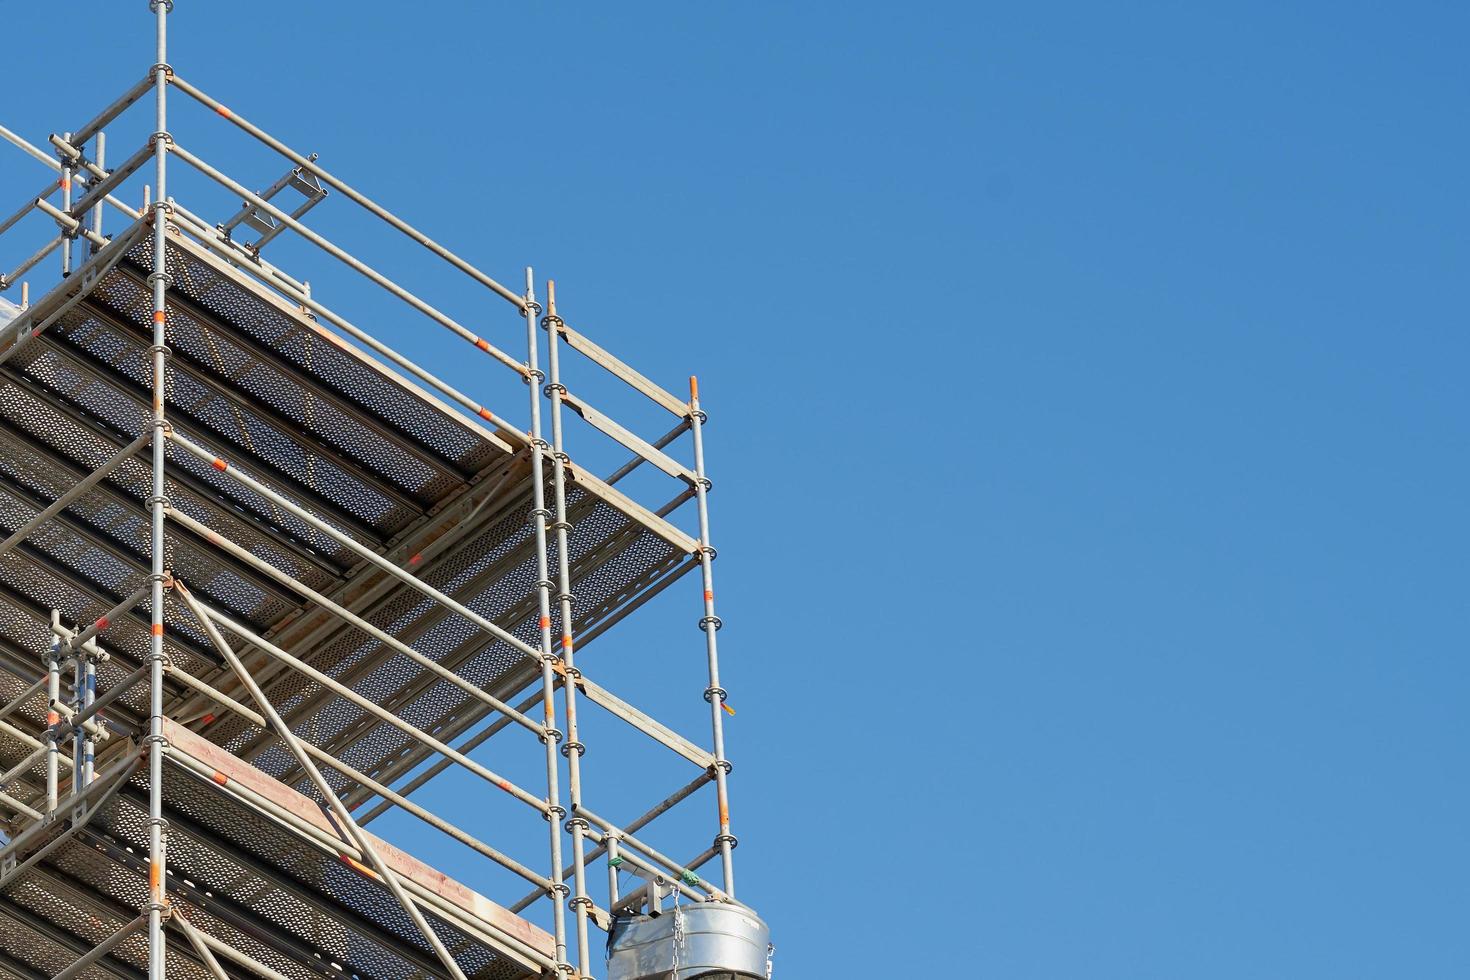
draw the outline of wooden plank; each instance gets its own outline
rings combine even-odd
[[[678,417],[683,418],[689,414],[689,406],[643,375],[580,333],[563,324],[559,332],[569,345]]]

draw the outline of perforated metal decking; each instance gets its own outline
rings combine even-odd
[[[178,726],[169,725],[170,750],[164,782],[165,818],[170,822],[169,885],[175,914],[292,980],[442,976],[427,944],[378,880],[316,804]],[[136,775],[113,792],[100,794],[101,804],[85,823],[28,849],[39,858],[0,891],[0,971],[15,977],[52,976],[135,917],[147,899],[146,782]],[[429,913],[429,922],[469,977],[496,980],[537,975],[552,960],[551,936],[381,841],[375,842]],[[146,968],[146,936],[135,936],[121,944],[87,976],[135,978]],[[186,942],[170,944],[168,976],[207,979],[208,971]]]
[[[305,316],[181,235],[170,246],[169,345],[173,353],[168,410],[173,429],[220,454],[356,540],[408,567],[433,544],[433,555],[415,568],[420,577],[529,643],[535,643],[534,566],[527,515],[531,505],[523,434],[478,425],[349,347]],[[149,422],[149,241],[145,236],[70,312],[0,369],[0,514],[14,527],[144,431]],[[172,507],[317,591],[327,594],[492,693],[507,699],[535,676],[526,657],[377,571],[325,536],[186,453],[172,450],[167,494]],[[483,705],[351,627],[335,622],[292,591],[173,522],[167,537],[168,566],[202,598],[431,733],[464,730],[487,713]],[[147,580],[149,474],[146,459],[135,457],[24,546],[0,559],[0,645],[34,663],[49,640],[48,609],[54,606],[73,622],[86,624]],[[696,542],[589,479],[573,485],[568,502],[578,529],[571,556],[581,631],[587,629],[690,560]],[[313,720],[321,744],[369,775],[410,765],[426,754],[405,735],[339,703],[326,712],[317,687],[283,679],[264,685],[293,726]],[[226,674],[193,618],[174,608],[165,640],[174,664],[207,681]],[[118,677],[146,658],[148,621],[140,614],[108,630]],[[261,733],[201,706],[192,723],[206,738],[248,755]],[[255,760],[266,771],[283,772],[290,760],[276,747]],[[187,718],[190,695],[178,685],[169,715]]]
[[[470,419],[341,341],[309,316],[170,226],[168,266],[169,427],[530,645],[538,643],[537,574],[530,524],[532,470],[525,434]],[[292,791],[307,786],[293,759],[270,735],[169,676],[164,705],[174,746],[164,783],[170,825],[169,886],[185,918],[289,978],[444,975],[422,937],[374,879],[348,860],[318,805]],[[171,446],[167,472],[166,566],[194,595],[420,729],[447,741],[486,718],[488,706],[303,598],[292,582],[320,592],[491,694],[507,701],[539,677],[540,665],[505,641],[498,641],[204,461]],[[0,368],[0,525],[17,528],[151,426],[152,240],[126,228],[114,237],[123,253],[51,327],[17,349]],[[52,640],[50,609],[72,624],[87,625],[148,582],[150,466],[136,455],[0,559],[0,657],[16,669],[0,676],[0,703],[15,698]],[[145,799],[137,775],[0,895],[0,973],[22,978],[51,977],[136,915],[147,902]],[[698,562],[698,543],[600,481],[572,468],[566,506],[577,531],[568,550],[580,632],[587,632]],[[241,652],[292,729],[310,729],[318,746],[371,777],[391,781],[433,753],[430,747],[240,645]],[[431,924],[469,977],[497,978],[537,974],[553,961],[546,934],[399,853],[392,854],[432,912]],[[240,694],[201,625],[170,594],[163,645],[174,670]],[[147,661],[150,630],[145,604],[109,624],[98,687],[107,690]],[[127,938],[83,977],[135,978],[146,974],[146,936]],[[136,730],[147,713],[147,685],[138,685],[108,710],[113,723]],[[187,942],[169,946],[170,976],[208,976]],[[35,303],[38,318],[65,303],[74,281]],[[0,762],[7,769],[25,758],[26,746],[11,739]],[[35,779],[11,789],[22,803],[39,804]],[[43,721],[35,704],[12,720]]]

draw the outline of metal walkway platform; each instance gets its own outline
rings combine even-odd
[[[210,743],[171,723],[163,793],[169,829],[169,888],[175,913],[207,934],[293,980],[441,976],[442,971],[424,940],[318,803],[297,794]],[[39,859],[0,891],[0,973],[23,980],[52,976],[135,918],[148,893],[146,780],[136,773],[113,788],[99,781],[98,806],[85,820],[41,836],[18,856],[21,862],[40,851]],[[506,980],[537,975],[553,962],[552,938],[543,931],[385,843],[374,840],[429,915],[430,924],[473,980]],[[146,970],[146,935],[125,940],[85,976],[131,980]],[[206,980],[210,974],[186,941],[170,944],[168,976]]]
[[[523,434],[473,421],[353,348],[188,237],[177,233],[170,239],[168,317],[172,377],[167,408],[171,426],[373,550],[382,553],[531,645],[538,636],[528,463]],[[313,605],[253,564],[222,553],[210,534],[232,541],[297,581],[336,600],[505,701],[536,678],[540,667],[503,642],[490,642],[477,630],[190,454],[171,451],[167,497],[182,519],[168,525],[168,565],[203,599],[431,733],[464,731],[487,714],[483,704]],[[144,432],[149,423],[150,238],[143,236],[58,322],[0,367],[0,509],[19,524]],[[55,606],[72,622],[88,624],[147,580],[149,474],[147,459],[129,460],[26,544],[0,559],[0,646],[34,664],[49,643],[48,608]],[[570,557],[579,613],[575,628],[583,633],[665,578],[688,570],[698,543],[590,475],[575,473],[567,504],[578,529]],[[261,677],[291,724],[311,724],[329,750],[371,776],[412,767],[427,754],[399,731],[339,704],[324,712],[321,691],[284,675],[274,684]],[[255,751],[261,733],[176,687],[166,712],[272,773],[284,773],[291,762],[280,748]],[[174,664],[211,683],[228,675],[188,614],[171,610],[165,641]],[[119,679],[146,657],[149,623],[141,612],[108,630],[111,680]],[[65,284],[35,305],[42,312],[65,298]]]

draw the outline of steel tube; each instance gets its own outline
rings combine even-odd
[[[35,208],[53,218],[64,231],[68,233],[75,232],[80,226],[80,222],[68,214],[65,207],[59,208],[43,198],[37,198],[34,202]],[[69,195],[64,190],[63,195],[64,202]]]
[[[73,217],[64,210],[58,208],[43,198],[39,198],[34,202],[36,208],[54,219],[63,230],[63,245],[78,235],[102,247],[107,244],[107,240],[98,236],[89,228],[84,227],[81,221]]]
[[[119,185],[146,164],[154,155],[154,149],[146,143],[123,163],[105,177],[95,182],[81,199],[62,208],[71,216],[79,219],[84,217],[89,210],[100,206],[101,202]]]
[[[43,189],[26,201],[17,212],[0,224],[0,235],[2,235],[32,211],[35,207],[35,200],[47,198],[59,188],[59,181],[52,181]]]
[[[277,290],[438,391],[468,409],[479,418],[496,425],[516,436],[520,435],[512,425],[497,416],[484,404],[463,393],[312,298],[303,283],[299,282],[263,260],[244,252],[220,239],[217,232],[176,202],[172,202],[175,212],[200,227],[191,229],[203,245]]]
[[[650,890],[649,884],[644,884],[610,906],[614,912],[621,910],[631,910],[642,904]],[[701,867],[718,855],[719,851],[715,846],[711,846],[695,858],[688,862],[685,866],[691,870],[697,871]],[[610,840],[609,845],[610,864],[609,871],[615,878],[616,874],[616,867],[611,865],[612,857],[612,848],[617,842]]]
[[[23,138],[3,126],[0,126],[0,137],[11,143],[21,150],[58,173],[62,170],[60,163]],[[106,202],[134,220],[140,217],[140,212],[132,208],[113,197],[109,196]],[[52,186],[52,190],[60,186],[59,181]],[[50,191],[45,191],[45,195],[49,196]]]
[[[338,530],[227,462],[175,432],[170,432],[167,438],[197,457],[211,464],[332,539],[355,554],[473,623],[492,636],[532,659],[541,656],[535,650],[502,628],[435,588],[429,585]]]
[[[61,210],[69,213],[72,206],[72,180],[73,168],[71,159],[63,160],[61,184],[62,191]],[[64,279],[71,274],[71,244],[73,233],[63,234],[63,239],[61,247],[61,274]],[[74,225],[70,232],[74,232],[79,225]],[[70,133],[65,134],[69,137]]]
[[[242,246],[223,236],[221,232],[173,198],[169,202],[177,223],[201,239],[201,243],[215,251],[220,251],[217,247],[230,246],[224,253],[236,260],[233,264],[240,268],[239,262],[243,262],[257,278],[265,277],[289,284],[294,290],[304,290],[306,285],[259,256],[251,253]]]
[[[19,763],[0,775],[0,789],[2,789],[42,760],[47,750],[44,745],[40,748],[34,750]]]
[[[405,796],[415,791],[449,767],[451,763],[445,759],[440,759],[408,782],[400,791]],[[508,718],[500,718],[475,735],[467,739],[458,747],[459,751],[466,754],[509,725]],[[365,815],[360,822],[365,824],[378,817],[390,807],[385,803],[381,803]],[[518,708],[528,710],[543,700],[539,688],[536,693],[522,701]],[[544,897],[544,891],[535,893],[535,897]]]
[[[18,695],[2,708],[0,708],[0,719],[7,717],[26,702],[44,689],[47,683],[47,679],[44,675],[25,691]]]
[[[690,420],[686,417],[652,444],[653,448],[662,450],[690,428]],[[647,461],[646,457],[636,454],[629,461],[603,481],[609,486],[613,485]]]
[[[145,663],[137,668],[99,697],[97,697],[73,719],[73,724],[81,724],[92,719],[148,675],[151,667]],[[95,685],[95,676],[91,682]]]
[[[146,924],[146,917],[139,916],[105,939],[90,951],[55,976],[52,980],[74,980],[104,957],[123,940],[128,938]]]
[[[102,238],[103,212],[104,214],[103,199],[106,195],[104,194],[98,197],[92,211],[93,233]],[[96,161],[99,167],[105,168],[106,152],[106,142],[105,133],[97,131],[95,142],[95,153]],[[93,197],[92,190],[89,186],[87,197]]]
[[[690,870],[634,836],[629,832],[620,828],[583,807],[579,812],[587,819],[596,824],[624,844],[629,845],[659,864],[664,865],[665,869],[688,885],[700,888],[717,900],[731,900],[727,893],[692,874]]]
[[[586,820],[579,815],[582,801],[581,758],[585,749],[579,738],[576,679],[580,677],[574,658],[573,616],[569,551],[569,524],[566,503],[566,464],[570,459],[564,451],[561,408],[566,389],[560,382],[559,352],[554,282],[547,281],[547,315],[541,323],[548,336],[548,366],[550,381],[545,390],[551,401],[554,527],[556,536],[559,616],[561,627],[561,657],[567,680],[562,686],[567,729],[567,742],[563,749],[568,761],[568,787],[571,818],[566,822],[572,838],[574,895],[571,901],[576,919],[579,970],[585,976],[592,968],[587,918],[593,903],[587,890],[585,842]]]
[[[516,306],[524,309],[524,299],[494,280],[470,264],[346,184],[306,157],[302,156],[176,75],[173,83],[183,91],[302,168],[309,171],[373,214]]]
[[[38,527],[58,514],[88,492],[152,439],[152,431],[146,431],[77,483],[0,543],[0,556],[5,555]]]
[[[206,176],[273,218],[373,282],[517,373],[524,374],[522,366],[486,340],[326,239],[303,225],[289,214],[276,207],[181,147],[174,146],[172,152]]]
[[[707,897],[693,890],[682,881],[677,878],[670,878],[661,870],[634,853],[620,851],[619,856],[622,861],[644,872],[649,875],[667,879],[670,884],[679,890],[681,894],[693,901],[698,902],[706,901]],[[629,900],[624,900],[624,906],[629,905]]]
[[[10,807],[19,813],[36,821],[41,821],[45,819],[45,815],[6,793],[0,791],[0,803]]]
[[[97,134],[115,118],[149,92],[155,88],[155,80],[150,72],[87,123],[70,138],[75,145],[81,145],[91,138],[93,134]],[[103,163],[99,158],[98,163]]]
[[[550,883],[544,877],[392,790],[383,784],[310,742],[302,741],[302,746],[313,758],[362,785],[459,842],[544,889]],[[228,695],[181,670],[170,668],[170,674],[192,689],[221,706],[237,713],[255,726],[270,731],[271,727],[266,718]],[[358,817],[358,825],[363,827],[364,820]]]
[[[556,958],[560,970],[568,962],[564,899],[569,893],[562,876],[561,821],[567,813],[559,804],[559,781],[556,743],[562,738],[556,727],[554,656],[550,612],[552,582],[549,577],[547,528],[550,514],[545,505],[544,460],[549,446],[542,437],[539,385],[545,377],[538,367],[538,346],[536,317],[541,311],[535,300],[533,271],[527,267],[524,315],[526,320],[527,376],[530,401],[532,519],[537,575],[535,588],[538,612],[543,711],[548,732],[542,739],[546,750],[546,770],[548,790],[548,820],[550,832],[551,887],[547,893],[552,903]]]
[[[167,111],[168,78],[171,71],[167,63],[167,18],[173,4],[167,0],[150,0],[156,31],[156,58],[151,73],[155,98],[155,126],[152,140],[157,198],[152,208],[153,266],[151,274],[153,334],[151,352],[152,426],[151,550],[150,595],[151,632],[148,658],[150,683],[148,730],[146,739],[149,786],[148,802],[149,864],[148,943],[148,980],[167,980],[164,917],[169,908],[166,890],[166,822],[163,816],[163,756],[168,743],[164,730],[164,629],[166,444],[166,289],[169,282],[167,259],[167,160],[171,138],[168,134]]]
[[[189,515],[170,509],[169,518],[198,534],[244,564],[268,576],[332,613],[342,620],[417,663],[433,674],[453,684],[473,697],[536,734],[543,734],[543,728],[525,715],[439,663],[431,659],[324,595],[210,529]]]
[[[65,236],[57,236],[39,249],[8,274],[0,277],[0,289],[7,288],[16,282],[30,270],[54,251],[66,241]]]
[[[727,781],[730,766],[725,754],[723,727],[723,712],[726,694],[720,683],[717,636],[721,623],[715,613],[712,566],[715,552],[711,544],[707,496],[711,485],[706,475],[702,432],[707,416],[700,410],[697,379],[690,377],[690,418],[693,436],[699,528],[699,556],[703,582],[703,615],[700,625],[706,636],[706,655],[709,685],[704,695],[710,706],[716,781],[719,832],[715,840],[721,854],[724,890],[733,899],[736,894],[732,852],[737,841],[730,831],[729,800]]]
[[[0,721],[0,733],[14,739],[29,748],[36,749],[44,746],[45,742],[32,736],[24,731],[11,725],[7,722]],[[70,768],[69,760],[61,759],[60,763]]]
[[[57,808],[60,759],[59,754],[59,713],[52,707],[60,698],[60,646],[58,640],[52,639],[46,660],[48,709],[46,713],[45,743],[46,747],[46,799],[45,812],[51,815]]]
[[[405,892],[396,872],[381,856],[366,834],[357,824],[303,747],[218,630],[212,612],[199,604],[186,588],[179,587],[178,592],[234,673],[269,721],[270,727],[287,746],[299,765],[307,774],[319,794],[351,837],[359,852],[364,856],[455,980],[468,980],[436,933],[430,928],[416,902]]]
[[[213,952],[199,937],[198,931],[193,928],[182,915],[175,911],[173,918],[210,973],[214,980],[232,980],[228,975],[218,961]]]
[[[90,625],[72,636],[65,642],[64,647],[69,651],[77,651],[120,618],[126,615],[146,597],[151,594],[154,583],[150,581],[119,602]]]
[[[292,980],[229,945],[186,924],[183,928],[191,942],[195,942],[268,980]],[[180,919],[181,924],[186,920]]]
[[[693,780],[626,825],[626,831],[633,832],[639,830],[683,800],[687,798],[713,778],[711,773],[702,773]],[[610,840],[587,854],[587,862],[594,861],[604,853],[613,856],[615,852],[615,840]],[[528,907],[541,896],[539,892],[532,892],[510,907],[511,911],[518,912]]]
[[[77,286],[76,292],[47,314],[38,325],[34,325],[36,316],[36,308],[31,308],[0,329],[0,343],[9,338],[13,341],[0,352],[0,364],[4,363],[29,341],[41,333],[86,297],[86,289]],[[93,257],[81,270],[83,287],[87,283],[89,275],[99,279],[117,263],[145,229],[145,225],[139,225],[119,242],[109,243],[116,247],[104,258],[101,254]]]
[[[546,804],[538,798],[396,715],[385,710],[374,702],[304,662],[230,618],[189,598],[190,609],[242,638],[253,646],[265,652],[321,685],[330,689],[371,715],[429,746],[513,797],[541,812],[545,812]]]

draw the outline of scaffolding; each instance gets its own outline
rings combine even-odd
[[[771,950],[758,917],[736,898],[718,639],[702,411],[693,377],[687,401],[670,393],[559,317],[554,282],[507,287],[175,73],[165,46],[173,0],[152,0],[157,55],[147,74],[80,129],[50,136],[47,151],[0,126],[0,135],[53,171],[46,185],[0,225],[0,237],[46,226],[46,240],[0,280],[21,302],[0,304],[0,978],[114,980],[181,978],[591,977],[602,968],[592,933],[636,936],[607,967],[613,976],[769,976]],[[710,749],[655,719],[579,668],[577,652],[697,569]],[[262,257],[266,244],[291,232],[466,343],[487,370],[525,383],[530,398],[524,429],[324,305],[308,284]],[[306,214],[333,195],[345,198],[477,284],[523,319],[524,357],[509,352],[304,224]],[[582,718],[591,710],[619,720],[686,764],[690,778],[637,818],[614,824],[584,797]],[[288,173],[257,194],[189,150],[168,127],[167,108],[182,95],[287,161]],[[525,884],[493,901],[365,829],[391,810],[416,818]],[[497,826],[493,844],[448,821],[418,791],[452,768],[520,808],[523,825]],[[595,408],[563,370],[568,349],[675,420],[652,442]],[[715,833],[708,847],[682,861],[655,844],[655,820],[694,795],[711,795]],[[533,735],[545,785],[525,785],[486,765],[480,746],[517,728]],[[234,216],[212,225],[170,194],[179,165],[242,202]],[[601,479],[567,452],[574,418],[627,455],[627,462]],[[152,135],[109,168],[106,130],[152,94]],[[634,473],[668,480],[673,497],[646,505],[619,487]],[[515,857],[540,820],[546,824],[545,858]],[[54,265],[57,280],[32,303],[30,281]],[[648,943],[674,961],[635,964]],[[672,910],[673,945],[651,938]],[[588,877],[594,862],[606,864],[605,886]],[[701,948],[684,934],[717,937]]]

